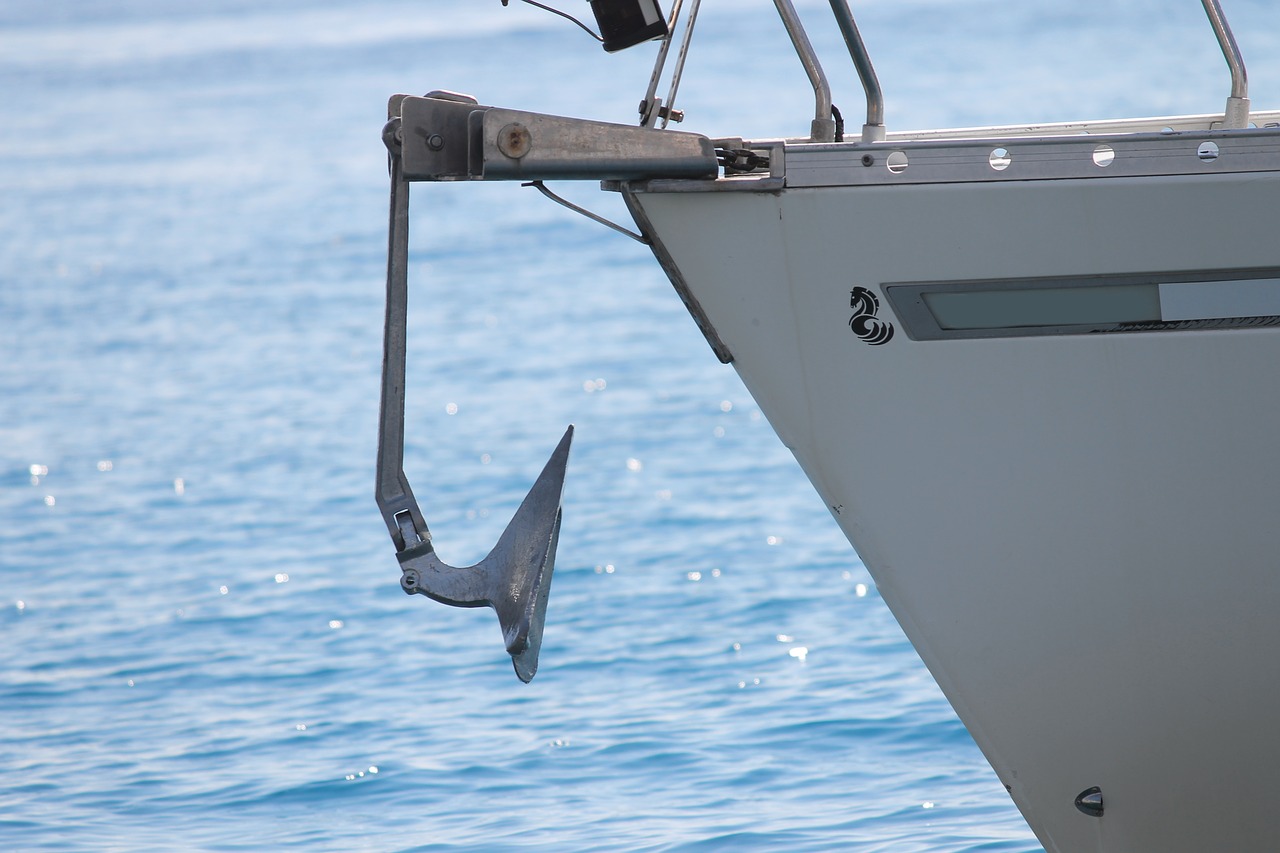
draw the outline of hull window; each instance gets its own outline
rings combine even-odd
[[[1280,325],[1280,269],[1067,279],[891,284],[883,290],[912,340],[1151,331]]]

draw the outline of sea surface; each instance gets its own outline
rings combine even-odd
[[[468,565],[486,554],[568,423],[577,425],[540,671],[531,685],[516,681],[491,612],[452,609],[400,592],[393,549],[373,501],[387,221],[386,154],[380,139],[388,95],[453,88],[487,103],[630,123],[648,80],[654,45],[608,56],[574,25],[523,4],[458,0],[201,0],[9,0],[0,6],[0,849],[8,851],[1038,851],[1035,839],[877,595],[875,584],[732,371],[716,361],[647,249],[514,184],[414,186],[406,468],[445,560]],[[868,0],[853,4],[884,86],[891,129],[1214,112],[1228,95],[1228,71],[1195,0],[991,2],[987,0]],[[812,94],[768,0],[706,0],[680,95],[686,128],[714,135],[802,135],[812,114]],[[1280,107],[1280,10],[1268,0],[1229,0],[1258,107]],[[799,2],[851,128],[861,124],[862,95],[825,2]],[[619,200],[589,185],[558,188],[577,202],[623,221]]]

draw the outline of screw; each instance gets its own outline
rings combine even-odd
[[[868,167],[872,166],[874,162],[874,158],[869,154],[864,154],[861,159],[861,162],[864,167]]]

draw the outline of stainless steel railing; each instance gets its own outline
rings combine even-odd
[[[1249,103],[1247,74],[1241,53],[1218,0],[1201,0],[1230,70],[1232,79],[1231,90],[1225,109],[1223,127],[1228,128],[1246,128],[1249,123]]]
[[[814,90],[815,106],[809,139],[813,142],[829,142],[835,139],[836,126],[832,113],[831,89],[823,69],[791,0],[773,1]],[[847,0],[828,0],[866,95],[867,117],[862,129],[861,142],[873,142],[885,139],[885,114],[883,93]],[[665,104],[655,96],[684,0],[674,0],[668,35],[660,49],[647,94],[641,105],[641,124],[664,127],[672,120],[680,121],[681,115],[673,107],[701,0],[691,0],[684,35]],[[1220,0],[1201,0],[1231,73],[1231,88],[1222,120],[1223,128],[1246,128],[1249,124],[1250,107],[1246,69],[1239,49],[1221,6]]]

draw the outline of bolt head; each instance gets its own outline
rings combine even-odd
[[[502,154],[512,159],[520,159],[528,154],[532,144],[531,135],[529,129],[518,123],[509,123],[498,132],[497,141],[497,147]]]

